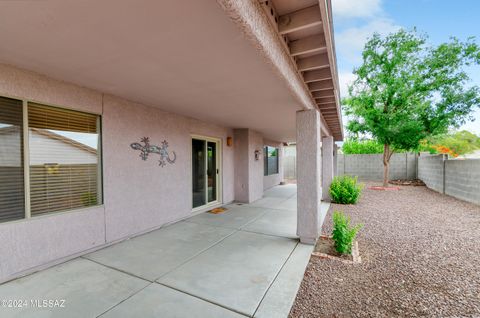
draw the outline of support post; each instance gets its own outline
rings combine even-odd
[[[329,191],[330,185],[333,179],[334,175],[334,142],[332,136],[327,136],[322,138],[322,183],[322,200],[329,202],[331,201],[331,199]]]
[[[297,165],[297,233],[302,243],[311,244],[315,243],[320,233],[319,224],[321,197],[322,192],[321,185],[321,157],[320,116],[319,112],[315,109],[309,110],[298,111],[296,117]]]
[[[334,177],[338,175],[338,165],[337,167],[338,161],[338,148],[337,144],[334,144],[333,161],[333,175]]]

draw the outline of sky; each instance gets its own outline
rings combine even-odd
[[[366,40],[375,32],[386,34],[393,32],[401,28],[410,29],[416,27],[418,31],[428,35],[430,44],[435,45],[448,41],[452,35],[463,41],[472,36],[476,37],[477,43],[480,43],[480,0],[474,0],[342,0],[332,0],[332,4],[336,47],[341,96],[346,96],[348,84],[354,79],[352,72],[355,67],[361,65],[361,53]],[[475,120],[464,125],[459,129],[465,129],[480,135],[480,104],[473,115]],[[480,86],[480,67],[472,67],[466,70],[472,80],[470,84]],[[345,124],[347,119],[343,118]]]

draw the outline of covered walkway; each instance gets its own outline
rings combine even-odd
[[[267,190],[263,198],[251,204],[232,204],[227,206],[227,211],[221,214],[203,213],[143,235],[122,242],[0,286],[0,299],[24,300],[29,303],[23,308],[2,308],[2,317],[20,317],[28,314],[38,316],[41,312],[50,317],[237,317],[245,316],[266,317],[286,317],[295,298],[313,247],[309,245],[300,244],[296,235],[297,217],[296,185],[283,185]],[[63,308],[34,308],[29,300],[64,300]],[[322,215],[326,215],[328,204],[322,204]]]

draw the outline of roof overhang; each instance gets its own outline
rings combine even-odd
[[[233,19],[256,44],[276,68],[279,74],[285,78],[294,93],[305,109],[317,108],[321,114],[323,125],[327,130],[324,134],[331,135],[337,140],[343,140],[343,129],[339,93],[338,75],[336,62],[331,5],[330,0],[253,0],[249,1],[227,0],[217,0],[230,15]],[[263,10],[263,14],[258,13],[258,6]],[[270,26],[266,26],[265,18]]]
[[[287,47],[291,57],[295,62],[297,69],[302,75],[303,80],[316,105],[320,111],[335,140],[343,140],[343,128],[339,92],[338,74],[336,60],[332,14],[331,0],[261,0],[264,8],[270,15],[270,21],[275,24]]]
[[[251,128],[263,133],[266,138],[286,142],[295,140],[295,111],[307,108],[320,108],[325,136],[331,134],[338,140],[342,139],[340,113],[338,107],[338,89],[332,31],[322,21],[330,21],[329,2],[324,5],[312,0],[275,0],[281,21],[293,17],[298,29],[292,32],[290,27],[279,31],[265,11],[266,2],[255,0],[217,0],[218,4],[209,0],[184,1],[172,0],[157,1],[153,0],[91,0],[73,1],[55,0],[27,1],[0,1],[0,38],[3,44],[0,50],[0,62],[141,103],[182,115],[233,128]],[[313,12],[312,6],[318,11],[313,15],[317,21],[312,21],[310,15],[298,14],[303,9]],[[254,40],[254,44],[245,38],[245,33]],[[311,35],[300,30],[311,30]],[[329,78],[323,75],[329,71]]]

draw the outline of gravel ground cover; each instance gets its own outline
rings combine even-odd
[[[472,317],[480,317],[480,207],[435,192],[424,187],[401,186],[399,191],[374,191],[366,187],[380,184],[368,182],[358,204],[346,206],[332,204],[323,229],[324,233],[331,233],[333,210],[341,210],[351,217],[353,224],[363,223],[364,227],[358,235],[359,246],[362,264],[350,265],[335,261],[312,257],[308,266],[294,305],[290,313],[290,317]]]

